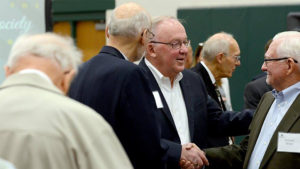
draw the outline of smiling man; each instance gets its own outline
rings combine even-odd
[[[299,112],[300,108],[300,69],[299,65],[300,55],[300,32],[290,37],[290,32],[284,32],[279,34],[273,40],[265,54],[265,58],[261,68],[263,72],[267,72],[267,83],[275,89],[271,92],[267,92],[262,98],[257,108],[250,127],[250,134],[243,140],[239,146],[235,145],[209,149],[206,150],[206,154],[210,162],[210,169],[261,169],[272,169],[276,168],[287,169],[300,169],[299,150],[300,142],[296,140],[300,140],[300,116]]]
[[[252,118],[252,112],[246,112],[242,113],[228,112],[222,113],[222,111],[215,101],[208,96],[203,82],[200,76],[190,70],[186,70],[184,66],[188,51],[189,41],[187,37],[185,29],[181,23],[175,18],[169,17],[159,17],[154,20],[151,28],[147,33],[148,39],[146,43],[146,57],[141,61],[140,66],[143,67],[148,78],[151,89],[155,98],[157,108],[162,111],[156,114],[161,130],[161,142],[167,144],[169,148],[167,152],[167,169],[175,169],[191,167],[196,169],[208,164],[203,152],[198,147],[203,148],[207,148],[207,134],[220,135],[228,136],[232,134],[235,135],[248,130],[248,126]],[[187,163],[181,162],[186,160]],[[190,165],[192,162],[193,166]]]

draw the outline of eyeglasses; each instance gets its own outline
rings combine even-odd
[[[176,41],[168,43],[164,42],[152,41],[149,42],[151,43],[155,43],[168,45],[172,47],[174,49],[181,49],[182,45],[182,44],[187,47],[190,45],[190,40],[185,40],[187,41]]]
[[[238,62],[239,62],[241,58],[241,56],[234,56],[234,57],[237,63]]]
[[[290,58],[293,59],[294,62],[297,63],[299,62],[293,58],[289,57],[283,57],[281,58],[274,58],[264,59],[264,63],[267,65],[268,62],[272,61],[276,61],[285,60]]]

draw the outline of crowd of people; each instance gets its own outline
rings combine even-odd
[[[296,137],[300,131],[299,109],[300,79],[300,33],[291,31],[277,34],[270,43],[266,51],[261,69],[265,72],[265,83],[275,88],[263,95],[257,107],[252,107],[238,111],[233,111],[226,104],[226,96],[219,91],[223,78],[231,78],[237,66],[241,66],[239,45],[232,34],[224,32],[219,32],[209,37],[201,46],[198,62],[190,69],[192,62],[188,56],[192,56],[191,47],[184,27],[178,19],[168,16],[163,16],[152,19],[145,9],[136,3],[126,3],[117,7],[113,11],[105,31],[108,41],[98,54],[85,63],[81,63],[81,54],[71,39],[54,33],[46,33],[34,35],[23,35],[14,43],[5,66],[6,78],[0,87],[0,108],[0,164],[8,168],[25,169],[97,169],[200,169],[204,168],[219,169],[243,169],[300,168],[299,147]],[[234,144],[234,136],[247,135],[240,144]],[[138,66],[134,62],[139,61]]]

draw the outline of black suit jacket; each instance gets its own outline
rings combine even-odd
[[[244,93],[244,108],[256,109],[257,106],[263,95],[267,92],[272,90],[273,88],[269,85],[266,82],[266,74],[264,73],[263,75],[256,79],[248,83],[245,88]]]
[[[126,61],[121,53],[117,49],[108,46],[104,46],[98,55],[97,55],[82,65],[78,74],[71,85],[69,95],[73,98],[93,108],[105,118],[111,125],[126,151],[135,169],[148,169],[165,168],[162,159],[164,152],[160,144],[160,136],[156,120],[154,114],[158,111],[156,107],[154,99],[146,79],[142,72],[141,68],[128,61]]]
[[[252,120],[253,111],[246,110],[242,113],[232,112],[228,112],[222,113],[222,111],[215,101],[208,96],[203,81],[199,75],[189,70],[183,70],[183,77],[180,84],[186,107],[187,111],[191,142],[194,142],[199,148],[207,148],[207,134],[210,133],[214,135],[239,135],[248,131],[248,126]],[[155,78],[143,59],[140,63],[140,66],[144,69],[149,81],[151,90],[160,92],[159,93],[164,107],[160,109],[161,112],[156,113],[161,130],[161,139],[162,143],[167,144],[169,148],[167,153],[168,157],[167,166],[168,169],[178,169],[178,166],[181,154],[181,143],[169,108]]]
[[[221,102],[219,101],[218,96],[215,89],[215,85],[212,82],[207,71],[204,66],[200,63],[199,62],[196,66],[191,69],[193,71],[200,75],[202,77],[206,88],[209,96],[211,96],[218,104],[221,108],[221,104],[225,111],[226,110],[225,105],[223,101]],[[208,139],[208,147],[217,147],[222,146],[229,145],[229,138],[225,136],[209,136]]]

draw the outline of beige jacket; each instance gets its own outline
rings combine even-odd
[[[88,107],[65,96],[52,84],[35,74],[16,74],[7,78],[0,87],[0,157],[13,163],[17,169],[128,169],[132,167],[126,154],[119,141],[111,128],[101,116]]]

